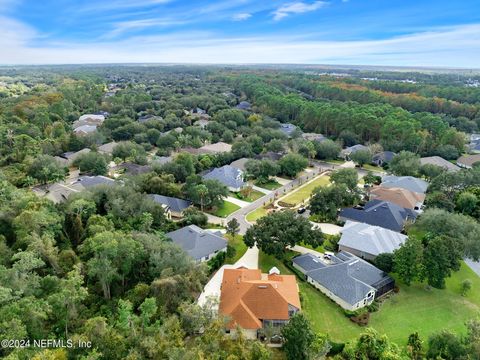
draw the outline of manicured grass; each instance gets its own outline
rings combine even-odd
[[[465,333],[465,322],[470,319],[477,318],[480,311],[480,278],[463,262],[460,271],[455,273],[447,281],[447,289],[426,289],[425,284],[414,284],[409,287],[399,282],[400,290],[399,294],[393,294],[383,302],[378,312],[372,313],[368,326],[373,328],[382,334],[386,334],[391,340],[400,346],[404,346],[410,334],[417,331],[425,342],[431,334],[444,329],[459,333]],[[302,303],[302,309],[311,322],[314,330],[323,333],[328,333],[333,341],[345,342],[354,340],[365,330],[347,319],[340,307],[306,282],[298,280]],[[283,275],[292,273],[281,261],[260,252],[259,260],[261,271],[267,271],[275,265]],[[472,289],[465,298],[460,295],[461,282],[469,278],[472,282]]]
[[[320,186],[325,186],[329,184],[329,176],[322,175],[313,181],[293,192],[281,200],[282,201],[289,204],[295,205],[299,204],[308,199],[309,199],[314,189]]]
[[[222,205],[210,214],[220,217],[226,217],[230,214],[239,209],[241,208],[237,205],[227,201],[224,201]]]
[[[250,222],[254,222],[260,218],[267,215],[267,211],[264,207],[260,207],[246,215],[246,220]]]
[[[252,202],[260,198],[266,194],[256,190],[252,190],[249,196],[244,198],[240,193],[236,193],[230,192],[230,196],[231,196],[240,200],[248,202]]]
[[[364,169],[369,171],[378,172],[384,172],[386,171],[382,168],[374,165],[369,164],[365,164],[361,167]]]
[[[256,186],[269,190],[274,190],[282,186],[282,185],[275,180],[271,179],[266,183],[261,184],[257,182],[255,184]]]
[[[233,247],[236,251],[235,256],[226,259],[225,263],[229,264],[233,264],[239,260],[245,253],[247,249],[247,247],[244,242],[243,240],[243,236],[238,234],[233,238],[229,235],[225,235],[228,240],[228,244]]]

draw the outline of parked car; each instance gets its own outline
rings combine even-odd
[[[300,207],[297,211],[298,214],[303,214],[306,210],[306,208],[304,207]]]

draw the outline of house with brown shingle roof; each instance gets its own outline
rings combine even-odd
[[[475,163],[480,163],[480,154],[473,154],[471,155],[466,155],[462,156],[458,159],[457,160],[457,165],[464,168],[471,169]]]
[[[390,188],[382,187],[378,186],[371,189],[370,192],[370,201],[375,199],[390,202],[407,209],[420,210],[422,205],[425,200],[425,194],[413,192],[406,189],[395,187]]]
[[[236,331],[237,326],[243,329],[246,336],[252,339],[257,338],[264,328],[271,328],[279,330],[289,321],[290,317],[301,309],[298,286],[294,275],[280,275],[276,268],[268,274],[262,274],[260,270],[241,267],[237,269],[225,269],[221,286],[221,292],[219,308],[220,313],[229,319],[226,330],[228,334]]]

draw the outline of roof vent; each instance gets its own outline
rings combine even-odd
[[[266,285],[259,285],[258,288],[261,289],[266,289],[269,287]]]

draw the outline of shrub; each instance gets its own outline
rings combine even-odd
[[[470,279],[466,279],[462,281],[461,286],[461,294],[462,296],[466,296],[469,291],[471,290],[472,286],[472,282]]]

